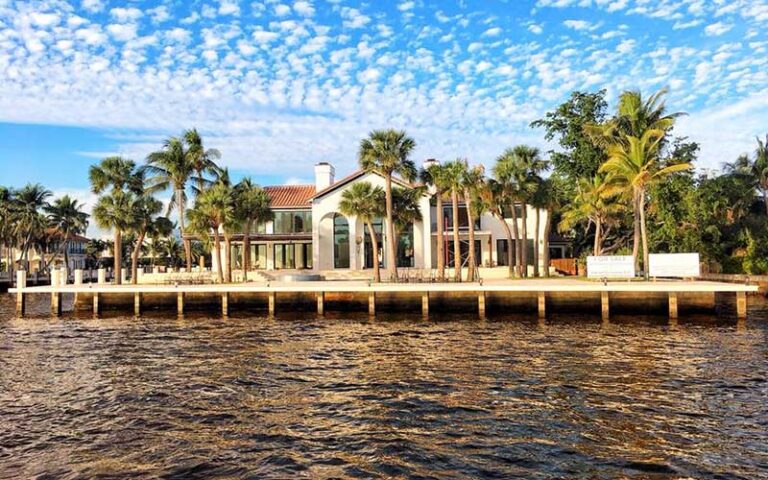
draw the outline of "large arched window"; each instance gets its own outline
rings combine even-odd
[[[334,268],[340,269],[343,268],[350,268],[350,254],[349,231],[349,225],[347,220],[343,215],[335,214],[333,221],[334,260]]]

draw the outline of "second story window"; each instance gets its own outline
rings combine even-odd
[[[311,211],[278,211],[274,213],[274,234],[311,233],[312,229],[312,224]]]
[[[458,210],[458,224],[460,229],[468,229],[469,225],[466,207],[463,205],[459,205]],[[448,204],[443,206],[445,224],[445,228],[453,228],[453,212],[452,205]],[[474,221],[476,231],[480,229],[480,219],[476,218]],[[437,226],[433,225],[433,230]]]

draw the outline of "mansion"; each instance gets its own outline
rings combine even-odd
[[[379,219],[373,223],[377,233],[379,252],[374,252],[364,222],[358,218],[345,216],[338,211],[343,191],[357,182],[366,182],[384,188],[385,179],[376,173],[359,170],[337,180],[333,166],[324,162],[315,165],[315,185],[285,185],[264,187],[270,197],[274,219],[256,226],[250,236],[252,268],[270,270],[292,269],[322,271],[371,269],[376,258],[384,269],[386,260],[383,221]],[[398,268],[436,269],[437,261],[436,206],[430,194],[426,192],[419,202],[422,220],[414,222],[402,231],[398,240],[397,257]],[[487,213],[475,221],[475,250],[478,267],[506,266],[508,241],[500,220]],[[449,199],[442,204],[445,212],[445,241],[446,268],[454,265],[452,204]],[[533,249],[535,222],[535,211],[531,206],[516,205],[521,235],[522,231],[521,209],[527,208],[527,240],[529,268],[534,263]],[[462,202],[459,207],[460,248],[463,264],[469,248],[466,208]],[[233,270],[242,269],[242,234],[232,236]],[[567,242],[559,238],[550,238],[550,258],[562,258],[566,255]],[[547,212],[542,210],[540,214],[539,238],[542,245]],[[393,178],[393,187],[412,188],[416,186],[397,178]],[[505,220],[511,226],[513,220],[509,218]]]

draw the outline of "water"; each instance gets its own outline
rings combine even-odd
[[[149,318],[47,318],[47,303],[30,304],[31,318],[14,319],[11,296],[0,297],[0,478],[640,478],[768,478],[768,309],[760,304],[751,310],[749,322],[701,317],[670,326],[665,319],[628,318],[606,325],[591,317],[558,318],[542,323],[526,318],[498,319],[483,322],[456,317],[424,322],[417,317],[316,316],[217,319],[161,316]]]

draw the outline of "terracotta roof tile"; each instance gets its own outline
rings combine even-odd
[[[269,195],[271,199],[271,206],[273,209],[278,208],[309,208],[310,204],[310,200],[315,194],[315,185],[281,185],[279,186],[265,186],[264,189]]]

